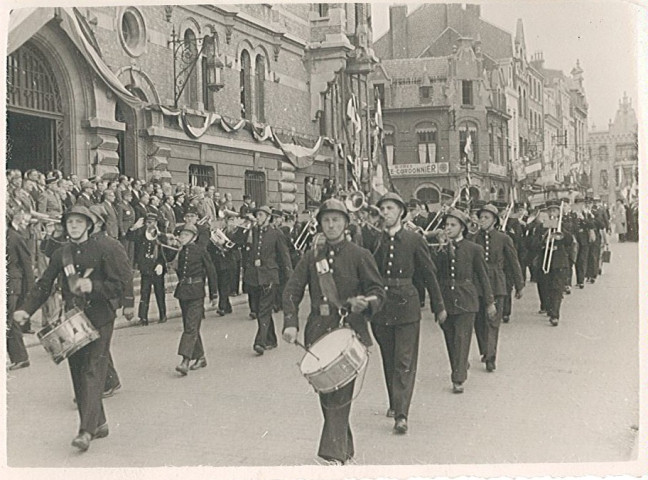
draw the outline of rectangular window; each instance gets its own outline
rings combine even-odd
[[[374,91],[377,98],[378,99],[380,99],[381,107],[383,108],[386,106],[385,101],[385,88],[384,84],[377,84],[375,85],[375,89]]]
[[[189,166],[189,170],[188,175],[189,185],[194,186],[203,186],[201,187],[215,186],[215,179],[214,168],[210,166],[192,164]]]
[[[462,81],[462,105],[473,105],[473,88],[472,81]]]
[[[328,3],[320,3],[318,4],[317,5],[318,13],[320,17],[328,17],[329,5]]]
[[[418,143],[419,159],[419,163],[436,163],[437,139],[437,132],[432,130],[422,131],[417,132]]]
[[[257,207],[263,206],[266,202],[266,180],[265,173],[256,171],[246,171],[245,176],[244,193],[250,196],[255,203]]]
[[[204,107],[205,111],[212,111],[212,106],[210,100],[210,93],[207,84],[207,70],[208,68],[207,63],[208,61],[206,57],[203,57],[201,61],[203,74],[202,77],[202,94],[203,98],[202,100]]]
[[[394,161],[394,155],[395,141],[393,132],[386,131],[385,134],[384,141],[387,164],[389,166],[393,165]]]
[[[431,93],[431,87],[427,86],[423,86],[419,87],[419,94],[421,101],[425,101],[429,102],[430,101]]]

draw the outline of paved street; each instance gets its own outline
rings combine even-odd
[[[560,326],[553,329],[545,316],[538,315],[536,284],[528,284],[523,300],[515,302],[512,322],[502,327],[497,372],[487,374],[480,362],[475,340],[471,352],[472,366],[464,395],[452,395],[443,336],[427,308],[422,329],[417,385],[410,414],[410,432],[404,436],[392,435],[392,419],[385,418],[386,396],[377,346],[372,347],[366,379],[351,412],[358,464],[421,464],[603,462],[631,460],[638,422],[638,244],[613,244],[612,264],[606,265],[603,278],[565,298]],[[256,358],[251,349],[257,322],[247,320],[247,304],[236,306],[234,314],[221,318],[210,312],[201,329],[209,366],[181,379],[173,369],[180,359],[176,354],[182,324],[178,317],[165,324],[116,330],[111,349],[124,388],[105,402],[110,428],[110,437],[92,442],[89,452],[80,455],[70,444],[78,423],[67,365],[55,366],[40,346],[30,348],[31,368],[8,373],[8,466],[61,467],[247,466],[314,465],[322,418],[317,398],[296,367],[303,351],[287,344]]]

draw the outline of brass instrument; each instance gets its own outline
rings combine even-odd
[[[409,220],[409,216],[408,215],[408,219],[403,222],[403,227],[414,232],[419,233],[423,235],[425,234],[425,232],[423,228],[417,225],[411,220]]]
[[[31,223],[60,223],[63,217],[56,215],[58,216],[49,215],[33,210],[28,213],[31,217]]]
[[[224,208],[218,210],[218,218],[223,219],[227,217],[238,217],[241,215],[240,214],[234,211]]]
[[[461,197],[462,188],[455,196],[449,207],[442,205],[439,209],[436,214],[430,222],[423,231],[423,234],[433,231],[440,227],[440,226],[443,221],[444,214],[446,213],[449,208],[454,208]]]
[[[366,197],[363,192],[358,190],[350,193],[347,197],[344,202],[348,212],[355,219],[358,224],[362,227],[366,226],[378,232],[382,232],[382,229],[372,224],[365,220],[363,220],[355,214],[362,209],[367,207]]]
[[[504,218],[500,225],[500,231],[505,232],[507,224],[514,207],[514,203],[510,202],[507,206],[505,213]]]
[[[210,240],[216,245],[225,249],[225,250],[229,250],[235,247],[237,245],[228,238],[226,234],[220,229],[216,228],[211,230]]]
[[[293,243],[294,249],[303,253],[308,243],[309,237],[316,235],[317,231],[317,219],[312,219],[307,222],[298,236]]]
[[[547,231],[547,236],[544,253],[543,260],[542,269],[545,274],[549,273],[551,267],[551,263],[553,255],[555,240],[560,240],[563,236],[561,229],[563,214],[564,202],[561,202],[560,206],[560,210],[557,227],[555,229],[551,228]]]

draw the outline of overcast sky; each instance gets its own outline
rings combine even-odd
[[[537,51],[543,51],[546,68],[560,69],[568,75],[578,59],[584,72],[584,85],[589,105],[589,125],[596,124],[597,129],[605,128],[609,119],[613,119],[625,90],[631,98],[636,111],[637,99],[637,75],[636,52],[637,13],[647,11],[629,3],[620,1],[588,2],[576,1],[524,2],[517,0],[513,2],[490,2],[482,4],[481,14],[483,19],[511,33],[514,39],[517,18],[523,19],[528,56]],[[389,27],[389,3],[373,3],[374,39],[378,39]],[[409,3],[410,12],[418,7],[421,3]]]

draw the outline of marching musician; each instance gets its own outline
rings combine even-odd
[[[253,343],[253,349],[258,356],[263,355],[264,351],[277,347],[277,340],[274,323],[272,316],[276,290],[279,286],[279,271],[283,270],[285,278],[291,278],[292,268],[286,238],[281,232],[271,226],[272,209],[268,206],[261,206],[256,212],[257,225],[250,229],[246,249],[246,261],[244,269],[244,280],[250,300],[251,310],[257,314],[258,330]]]
[[[351,313],[344,320],[358,335],[360,340],[367,346],[371,344],[366,317],[378,312],[385,298],[385,292],[378,268],[370,252],[347,240],[345,232],[350,220],[346,206],[339,199],[329,199],[323,203],[317,215],[317,220],[322,229],[325,243],[307,251],[297,265],[285,288],[283,298],[284,324],[283,339],[292,344],[297,340],[299,326],[298,309],[308,285],[311,309],[306,322],[304,333],[304,343],[308,347],[332,330],[338,328],[341,319],[340,312],[341,304],[347,305]],[[341,465],[352,459],[355,453],[349,419],[355,380],[331,393],[319,395],[324,421],[318,452],[318,456],[333,464]]]
[[[496,357],[500,325],[502,320],[504,305],[504,298],[508,292],[506,282],[506,271],[510,272],[516,290],[515,297],[520,300],[524,286],[522,274],[517,255],[512,239],[508,235],[496,229],[500,224],[500,219],[497,207],[492,204],[486,204],[477,211],[480,224],[480,230],[472,240],[484,249],[486,265],[492,292],[495,301],[496,311],[495,316],[487,315],[485,297],[480,294],[480,305],[475,321],[474,327],[481,356],[488,372],[493,372],[496,368]]]
[[[368,213],[367,218],[362,227],[362,246],[372,252],[374,252],[377,247],[379,239],[381,235],[382,226],[381,225],[382,219],[380,209],[374,205],[370,205],[366,207]]]
[[[177,227],[174,233],[175,236],[179,236],[185,226],[192,225],[196,227],[197,232],[197,238],[194,240],[195,244],[206,250],[206,248],[210,240],[211,233],[209,227],[199,220],[199,215],[197,207],[193,205],[189,205],[186,209],[184,215],[184,224]]]
[[[514,207],[515,211],[510,214],[506,227],[504,232],[512,239],[517,255],[523,282],[526,282],[524,260],[526,256],[525,233],[525,228],[521,221],[521,216],[520,209],[523,204],[515,202]],[[514,274],[509,269],[505,269],[506,279],[506,295],[504,298],[502,317],[502,323],[509,323],[512,312],[512,292],[515,285]]]
[[[215,228],[221,230],[228,239],[232,242],[232,245],[226,245],[225,238],[217,235],[212,235],[211,240],[207,247],[207,249],[216,270],[218,286],[218,302],[217,315],[222,316],[232,313],[232,306],[230,302],[230,296],[232,284],[232,276],[234,272],[236,264],[236,250],[239,244],[235,243],[233,238],[240,238],[233,235],[237,230],[231,225],[234,218],[226,213],[224,218],[218,218],[214,223]]]
[[[205,314],[204,300],[205,296],[205,277],[208,281],[209,291],[212,307],[217,307],[217,281],[216,272],[206,248],[196,243],[199,234],[197,228],[194,224],[186,223],[180,227],[179,240],[182,247],[179,253],[172,250],[167,258],[171,261],[178,255],[177,271],[178,281],[174,295],[179,300],[183,321],[183,330],[178,349],[178,355],[182,355],[182,362],[175,368],[182,376],[186,376],[190,370],[196,370],[207,366],[202,340],[200,334],[200,326]],[[194,363],[190,365],[192,359]]]
[[[125,287],[123,279],[130,268],[126,254],[122,248],[112,249],[99,245],[97,240],[88,238],[93,228],[93,216],[85,206],[75,206],[63,215],[63,222],[70,240],[69,244],[55,251],[47,268],[32,291],[28,295],[21,310],[14,312],[14,319],[20,323],[26,321],[44,302],[50,294],[53,284],[60,275],[64,278],[62,289],[66,309],[82,308],[89,320],[99,333],[100,337],[72,355],[68,359],[80,417],[80,426],[78,434],[71,444],[82,451],[87,451],[91,440],[108,436],[108,427],[102,403],[102,395],[108,364],[109,351],[115,318],[115,310],[121,303]]]
[[[141,277],[141,293],[138,311],[138,323],[143,326],[148,326],[149,322],[148,318],[151,290],[153,288],[159,313],[159,323],[165,323],[167,319],[165,296],[165,275],[167,271],[167,253],[160,239],[160,234],[157,225],[158,215],[148,212],[145,217],[137,220],[129,230],[128,237],[136,246],[135,251],[137,252],[136,261]]]
[[[576,261],[576,281],[578,288],[583,289],[586,276],[590,245],[590,231],[593,227],[593,221],[588,212],[582,208],[585,202],[584,198],[579,198],[574,201],[577,209],[577,219],[574,234],[575,239],[578,246],[578,251]]]
[[[422,235],[403,228],[401,223],[407,214],[407,206],[397,193],[387,193],[381,197],[377,204],[384,221],[384,229],[374,252],[374,257],[383,279],[386,298],[382,310],[371,317],[372,331],[380,347],[384,373],[389,399],[388,417],[393,417],[395,422],[394,431],[400,434],[406,433],[408,429],[408,414],[415,383],[417,367],[420,330],[421,310],[418,294],[413,283],[413,278],[419,278],[427,288],[431,299],[431,308],[440,323],[444,322],[447,316],[444,303],[436,276],[436,268],[430,256],[428,246]]]
[[[496,317],[495,303],[487,271],[483,247],[465,239],[470,221],[470,217],[457,208],[450,208],[445,217],[444,235],[448,242],[436,253],[437,275],[447,313],[447,320],[439,322],[443,331],[452,371],[453,393],[464,393],[464,383],[467,378],[468,360],[474,322],[480,303],[479,297],[481,292],[489,320]]]
[[[419,231],[424,231],[427,227],[431,218],[418,199],[413,198],[409,200],[408,205],[410,211],[411,223],[422,230]],[[426,294],[425,296],[426,286],[423,279],[415,275],[414,280],[413,278],[414,285],[418,293],[420,303],[420,307],[423,308],[425,304]]]
[[[566,270],[570,268],[569,255],[573,240],[572,235],[568,232],[559,232],[554,228],[548,228],[544,226],[538,226],[535,231],[534,238],[534,249],[536,253],[536,274],[538,289],[541,299],[541,310],[545,309],[550,322],[552,326],[557,326],[559,322],[561,302],[563,297],[566,274]],[[556,200],[549,200],[546,204],[546,211],[550,222],[554,223],[558,221],[560,213],[560,202]],[[545,265],[543,259],[547,259],[551,256],[550,262]],[[547,273],[542,268],[546,266],[549,267]]]
[[[272,221],[271,225],[280,233],[284,236],[285,243],[289,251],[289,259],[290,257],[290,239],[285,230],[284,229],[283,221],[284,219],[282,210],[272,208]],[[283,269],[279,269],[279,284],[276,290],[273,308],[273,312],[278,313],[282,308],[282,300],[283,290],[287,281]],[[292,268],[292,258],[290,262],[291,270]]]
[[[27,295],[32,289],[34,285],[34,278],[30,251],[26,239],[21,232],[26,231],[30,218],[29,214],[21,210],[17,210],[9,216],[10,222],[6,231],[6,279],[7,311],[6,344],[8,357],[10,361],[9,370],[16,370],[30,366],[28,354],[23,341],[23,332],[13,315],[16,310],[22,308],[22,304]]]
[[[587,266],[587,271],[588,283],[595,283],[596,279],[599,274],[601,250],[604,243],[604,231],[609,228],[609,224],[606,219],[604,209],[600,208],[596,202],[601,200],[597,196],[586,203],[587,213],[590,220],[591,233],[590,234],[590,245]]]

